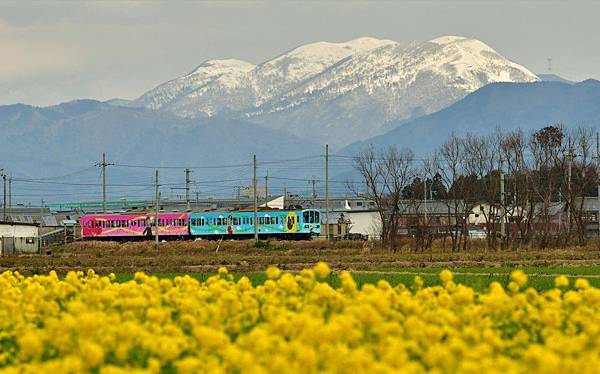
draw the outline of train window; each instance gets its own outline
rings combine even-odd
[[[307,211],[303,212],[303,218],[304,222],[310,222],[309,219],[309,213],[310,212]]]
[[[315,223],[320,223],[320,213],[317,211],[315,211]]]

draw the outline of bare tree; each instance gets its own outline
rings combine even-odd
[[[539,218],[540,224],[537,231],[537,236],[539,240],[539,245],[543,248],[547,247],[550,243],[551,238],[556,236],[554,234],[551,219],[551,210],[553,199],[560,197],[560,189],[563,179],[565,170],[564,159],[563,155],[565,154],[564,137],[562,126],[556,125],[546,127],[537,131],[530,137],[529,146],[532,156],[533,170],[531,174],[531,186],[536,196],[536,200],[540,201],[540,208],[531,207],[536,210],[536,214]]]
[[[504,240],[505,246],[511,247],[515,245],[521,246],[530,244],[531,240],[534,209],[535,204],[530,186],[531,170],[525,156],[527,149],[527,141],[522,131],[518,129],[501,135],[499,141],[499,150],[507,172],[506,184],[508,192],[504,208],[507,216],[511,218],[514,224],[515,230],[511,230],[511,225],[508,226],[507,234]]]
[[[381,220],[381,241],[383,246],[387,246],[394,251],[398,250],[397,242],[402,204],[402,191],[413,175],[413,165],[414,157],[411,150],[399,150],[393,145],[377,155],[372,147],[358,155],[354,160],[354,166],[364,179],[367,190],[365,196],[374,201]]]
[[[460,191],[455,188],[459,179],[463,175],[464,167],[464,160],[465,154],[463,141],[454,134],[440,147],[439,151],[435,156],[433,162],[442,177],[442,181],[447,192],[445,200],[448,215],[447,218],[448,226],[445,233],[451,237],[452,251],[460,250],[461,245],[461,240],[466,240],[466,219],[464,209],[464,203]],[[462,228],[459,231],[458,227]]]
[[[575,235],[577,239],[577,244],[582,245],[586,244],[586,232],[590,217],[585,211],[584,204],[586,194],[594,185],[597,177],[593,157],[591,140],[593,139],[593,131],[588,128],[580,127],[566,133],[566,146],[565,153],[561,155],[563,168],[568,170],[563,179],[563,185],[561,189],[561,194],[566,204],[566,208],[568,212],[568,231],[565,237],[565,244],[571,244],[567,241]]]

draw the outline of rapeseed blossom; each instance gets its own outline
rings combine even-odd
[[[114,274],[104,277],[92,272],[71,272],[62,280],[54,273],[25,277],[16,272],[6,272],[0,275],[0,371],[8,373],[58,372],[63,373],[95,372],[99,373],[224,372],[256,373],[295,372],[301,373],[392,372],[422,373],[427,372],[503,373],[548,372],[595,372],[600,365],[600,291],[583,279],[576,280],[573,288],[566,277],[555,278],[556,289],[540,292],[527,287],[527,276],[519,270],[512,273],[507,288],[495,281],[482,293],[455,282],[449,269],[440,273],[441,286],[424,287],[422,278],[416,277],[412,286],[392,286],[384,280],[359,287],[349,272],[339,272],[339,288],[324,281],[331,271],[327,264],[321,263],[293,275],[269,266],[265,283],[254,287],[246,276],[236,281],[226,268],[220,268],[218,274],[202,282],[185,275],[167,280],[137,272],[131,281],[116,284]]]
[[[569,281],[567,277],[563,275],[562,275],[555,278],[555,287],[559,288],[564,287],[568,287],[569,285]]]

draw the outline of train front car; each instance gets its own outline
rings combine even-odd
[[[321,215],[319,210],[313,209],[308,209],[306,210],[302,210],[299,214],[299,216],[301,212],[301,217],[299,221],[298,234],[308,235],[308,237],[318,237],[321,232]]]
[[[86,239],[125,240],[140,240],[153,238],[156,233],[155,214],[151,213],[136,213],[138,214],[118,215],[88,215],[80,217],[81,233],[81,238]],[[169,239],[180,238],[184,238],[189,236],[189,213],[160,213],[158,216],[159,234],[159,238]]]
[[[257,213],[258,234],[260,238],[303,239],[307,239],[320,233],[319,212],[314,210],[307,211],[262,211]],[[254,212],[209,212],[190,215],[190,234],[197,237],[212,238],[228,237],[235,238],[249,238],[254,236]],[[304,212],[308,212],[304,220]]]

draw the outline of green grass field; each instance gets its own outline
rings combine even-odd
[[[403,268],[395,270],[386,269],[382,271],[360,271],[352,273],[359,287],[365,284],[374,284],[383,278],[393,286],[400,284],[411,286],[416,275],[422,276],[425,286],[441,285],[438,275],[442,268],[428,267],[430,268]],[[554,287],[554,278],[558,275],[567,275],[573,283],[576,278],[586,278],[594,287],[600,287],[600,267],[593,266],[583,267],[566,267],[530,267],[522,268],[529,276],[528,286],[532,287],[540,291],[546,290]],[[486,289],[492,281],[496,281],[505,286],[509,283],[510,272],[516,268],[510,267],[500,267],[496,268],[466,268],[452,269],[455,282],[467,285],[479,291]],[[238,279],[243,276],[247,276],[254,285],[262,284],[266,279],[266,275],[262,273],[236,273],[234,278]],[[191,273],[187,275],[200,281],[204,281],[215,273]],[[133,274],[127,273],[118,273],[115,281],[124,282],[133,279]],[[185,273],[157,273],[152,275],[162,278],[172,278],[185,275]],[[338,276],[334,273],[326,281],[336,287],[339,283]]]

